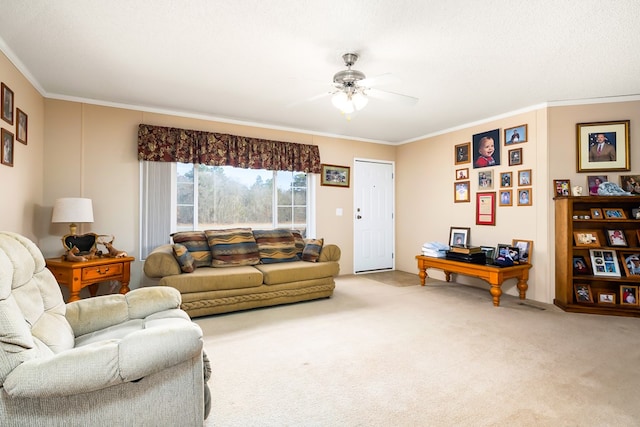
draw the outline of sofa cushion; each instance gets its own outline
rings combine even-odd
[[[322,250],[323,242],[323,238],[318,239],[305,239],[305,247],[303,251],[302,260],[310,262],[317,262],[320,256]]]
[[[204,231],[186,231],[184,232],[176,232],[171,235],[174,244],[182,244],[187,248],[194,260],[194,265],[197,267],[210,266],[212,258],[211,252]]]
[[[231,228],[233,229],[213,230],[206,230],[205,234],[207,237],[212,256],[212,261],[211,265],[215,267],[230,267],[248,265],[254,265],[260,262],[258,247],[250,228]]]
[[[305,242],[301,232],[298,230],[291,230],[291,232],[294,238],[294,242],[296,250],[296,253],[299,259],[302,259],[302,256],[305,245]]]
[[[170,286],[177,289],[182,294],[221,290],[228,290],[261,286],[263,281],[263,276],[261,272],[252,266],[237,266],[233,268],[198,268],[192,273],[187,275],[183,274],[179,275],[167,276],[161,279],[159,284],[163,286]]]
[[[266,264],[285,262],[298,261],[299,259],[296,253],[296,248],[293,235],[290,230],[284,229],[276,229],[272,230],[254,230],[253,233],[259,249],[261,263]]]
[[[261,264],[253,267],[263,273],[263,282],[267,285],[272,285],[292,282],[309,280],[337,276],[339,272],[339,264],[335,262],[312,263],[300,261],[272,264]]]
[[[195,261],[193,257],[189,251],[188,251],[187,247],[181,244],[173,244],[173,251],[174,255],[180,266],[182,272],[187,273],[192,273],[195,269]]]

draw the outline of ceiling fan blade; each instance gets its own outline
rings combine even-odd
[[[400,82],[400,79],[394,76],[390,73],[386,73],[380,75],[367,78],[361,80],[357,82],[358,86],[363,87],[370,87]]]
[[[408,106],[416,105],[419,99],[411,96],[385,91],[378,89],[374,89],[372,88],[365,91],[365,94],[373,98],[388,100],[401,103]]]

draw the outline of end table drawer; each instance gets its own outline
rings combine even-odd
[[[109,278],[121,276],[123,272],[123,263],[118,263],[116,264],[112,264],[99,266],[87,267],[82,269],[82,281],[88,281],[98,279],[108,280]]]

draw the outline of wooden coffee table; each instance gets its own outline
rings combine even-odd
[[[417,255],[419,274],[422,286],[425,286],[427,276],[426,269],[431,268],[438,269],[444,271],[447,283],[451,281],[451,273],[455,273],[478,278],[485,280],[491,285],[490,292],[493,298],[493,306],[499,306],[502,293],[501,287],[503,282],[508,279],[513,278],[517,279],[517,287],[519,291],[519,297],[522,301],[526,298],[527,284],[531,264],[522,264],[506,267],[502,267],[490,265],[469,263],[440,258]]]

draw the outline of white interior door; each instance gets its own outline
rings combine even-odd
[[[354,273],[360,273],[381,270],[390,270],[394,268],[394,164],[390,162],[356,159],[354,163],[354,172],[353,176],[354,190]]]

